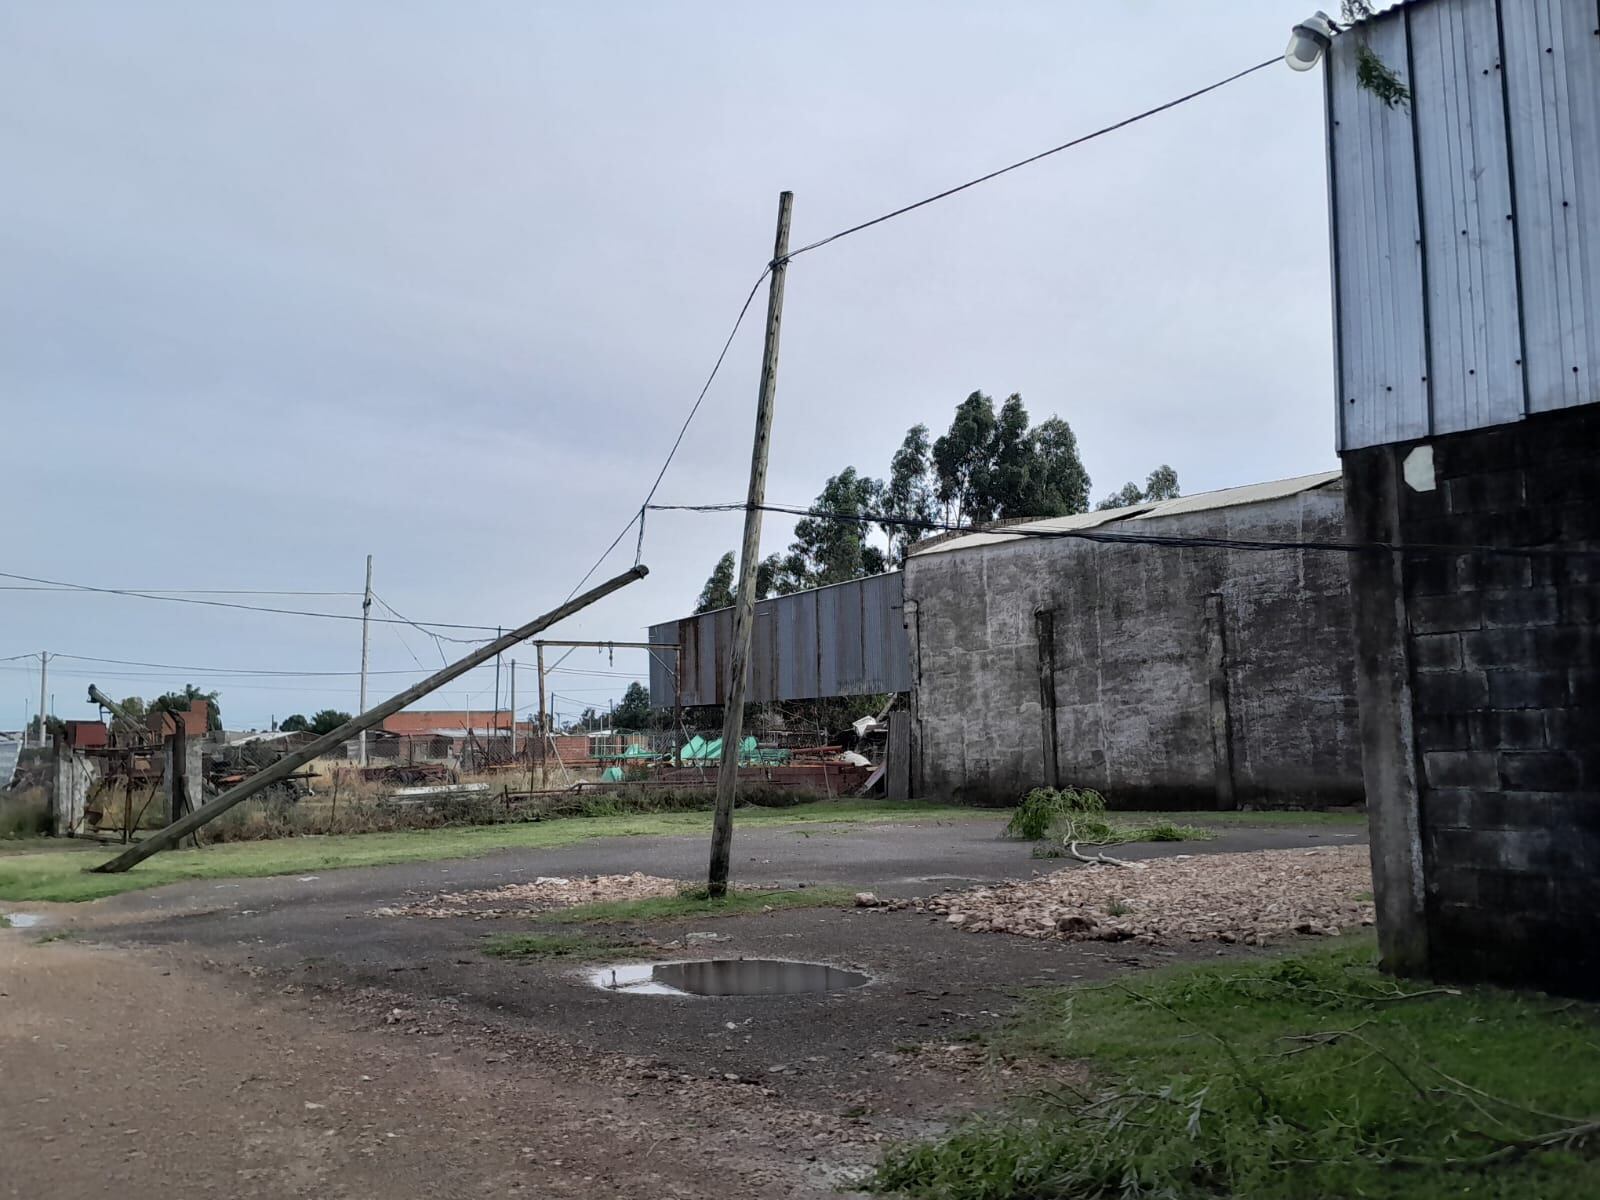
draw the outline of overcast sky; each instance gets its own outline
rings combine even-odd
[[[0,6],[0,395],[4,402],[4,571],[109,587],[358,590],[369,551],[378,593],[410,618],[513,626],[561,601],[638,505],[770,247],[778,191],[795,191],[794,243],[802,243],[1183,93],[1280,52],[1302,8],[1283,0],[1217,3],[539,3],[112,3]],[[790,271],[768,498],[806,504],[845,465],[878,476],[910,424],[942,430],[968,392],[1021,393],[1034,420],[1059,414],[1075,428],[1097,497],[1167,461],[1189,493],[1333,467],[1330,312],[1320,77],[1272,68],[1191,104],[799,259]],[[203,667],[206,673],[54,662],[50,682],[59,716],[91,716],[85,684],[149,697],[190,680],[219,689],[228,727],[264,727],[273,715],[355,705],[356,680],[224,676],[214,670],[355,671],[359,625],[106,596],[0,590],[0,658],[37,651]],[[643,550],[652,575],[549,636],[639,639],[648,624],[686,614],[717,556],[738,544],[740,515],[653,514]],[[743,500],[760,352],[760,300],[657,498],[668,503]],[[441,662],[429,638],[383,625],[373,630],[373,668],[395,673]],[[0,728],[19,726],[38,693],[37,662],[0,663]],[[554,676],[563,712],[619,694],[627,680],[609,674]],[[434,699],[437,707],[489,704],[494,674],[480,671]],[[577,652],[566,666],[643,675],[642,655]],[[356,596],[253,601],[356,614]],[[788,525],[768,520],[763,550],[787,544]],[[632,563],[632,536],[601,573]],[[407,675],[379,675],[374,700]]]

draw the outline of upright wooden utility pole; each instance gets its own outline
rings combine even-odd
[[[770,437],[773,415],[793,193],[786,191],[780,194],[776,236],[772,262],[763,358],[734,617],[730,664],[707,891],[714,898],[726,895],[731,850],[733,810],[736,796],[739,754],[755,592]]]
[[[546,706],[546,673],[544,659],[544,647],[539,643],[536,647],[536,664],[538,681],[537,698],[538,723],[540,735],[540,761],[543,762],[548,744],[547,739],[548,732]]]
[[[510,742],[510,756],[514,760],[516,756],[517,744],[517,734],[516,725],[517,721],[516,698],[516,659],[509,659],[509,705],[511,717]]]
[[[42,748],[48,744],[47,725],[47,666],[50,655],[44,651],[39,652],[40,666],[39,728],[38,746]]]
[[[362,609],[362,640],[358,711],[365,712],[367,707],[367,682],[369,655],[369,620],[372,601],[372,554],[366,555],[366,569],[364,595]],[[367,735],[364,728],[359,736],[359,766],[364,768],[368,765],[367,748]]]

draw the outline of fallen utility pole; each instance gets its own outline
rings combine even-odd
[[[88,689],[88,700],[109,711],[115,718],[120,719],[137,730],[142,724],[127,710],[93,684],[89,684]]]
[[[546,640],[540,639],[535,642],[537,646],[608,649],[612,648],[652,650],[659,649],[677,649],[677,643],[668,643],[588,640],[580,641]]]
[[[774,252],[770,268],[770,284],[762,366],[732,636],[730,672],[717,783],[716,803],[708,880],[708,894],[715,899],[726,894],[731,850],[733,810],[736,796],[743,709],[754,609],[758,558],[770,436],[773,416],[793,192],[781,192]]]
[[[640,565],[605,582],[528,623],[480,647],[463,658],[307,744],[303,749],[286,756],[199,808],[172,823],[110,861],[89,870],[100,873],[120,873],[184,838],[245,799],[283,780],[310,761],[504,651],[648,574],[648,568]]]

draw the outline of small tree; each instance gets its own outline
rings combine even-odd
[[[280,732],[302,732],[310,729],[310,723],[303,714],[296,713],[284,718],[277,727]]]
[[[622,698],[613,711],[612,718],[614,727],[618,729],[639,730],[648,727],[651,714],[650,696],[648,690],[640,683],[636,681],[629,684]]]
[[[319,736],[330,732],[351,720],[351,713],[330,709],[324,709],[316,713],[311,719],[309,725],[309,731]]]

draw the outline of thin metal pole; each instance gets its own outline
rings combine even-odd
[[[509,659],[509,704],[511,720],[510,741],[510,756],[514,761],[516,754],[517,742],[516,675],[516,659]]]
[[[373,557],[369,553],[366,557],[365,587],[362,609],[361,666],[358,711],[365,712],[367,705],[367,684],[369,653],[369,619],[372,602],[372,579]],[[359,734],[359,766],[365,768],[368,764],[367,741],[366,729]]]
[[[298,768],[404,708],[520,642],[648,574],[648,568],[638,565],[485,645],[307,744],[299,751],[283,757],[200,808],[180,818],[112,860],[90,870],[102,873],[120,872],[169,847],[240,802],[293,774]]]
[[[501,691],[500,685],[501,665],[500,655],[495,655],[494,709],[493,714],[489,727],[490,732],[486,735],[486,740],[496,740],[499,728],[499,722]],[[497,638],[502,632],[501,627],[497,626]]]
[[[743,731],[743,710],[753,616],[769,446],[775,395],[793,193],[787,191],[780,193],[756,420],[734,617],[729,680],[717,784],[716,806],[708,878],[708,894],[715,899],[726,894],[731,851],[733,810],[736,797],[740,741]]]

